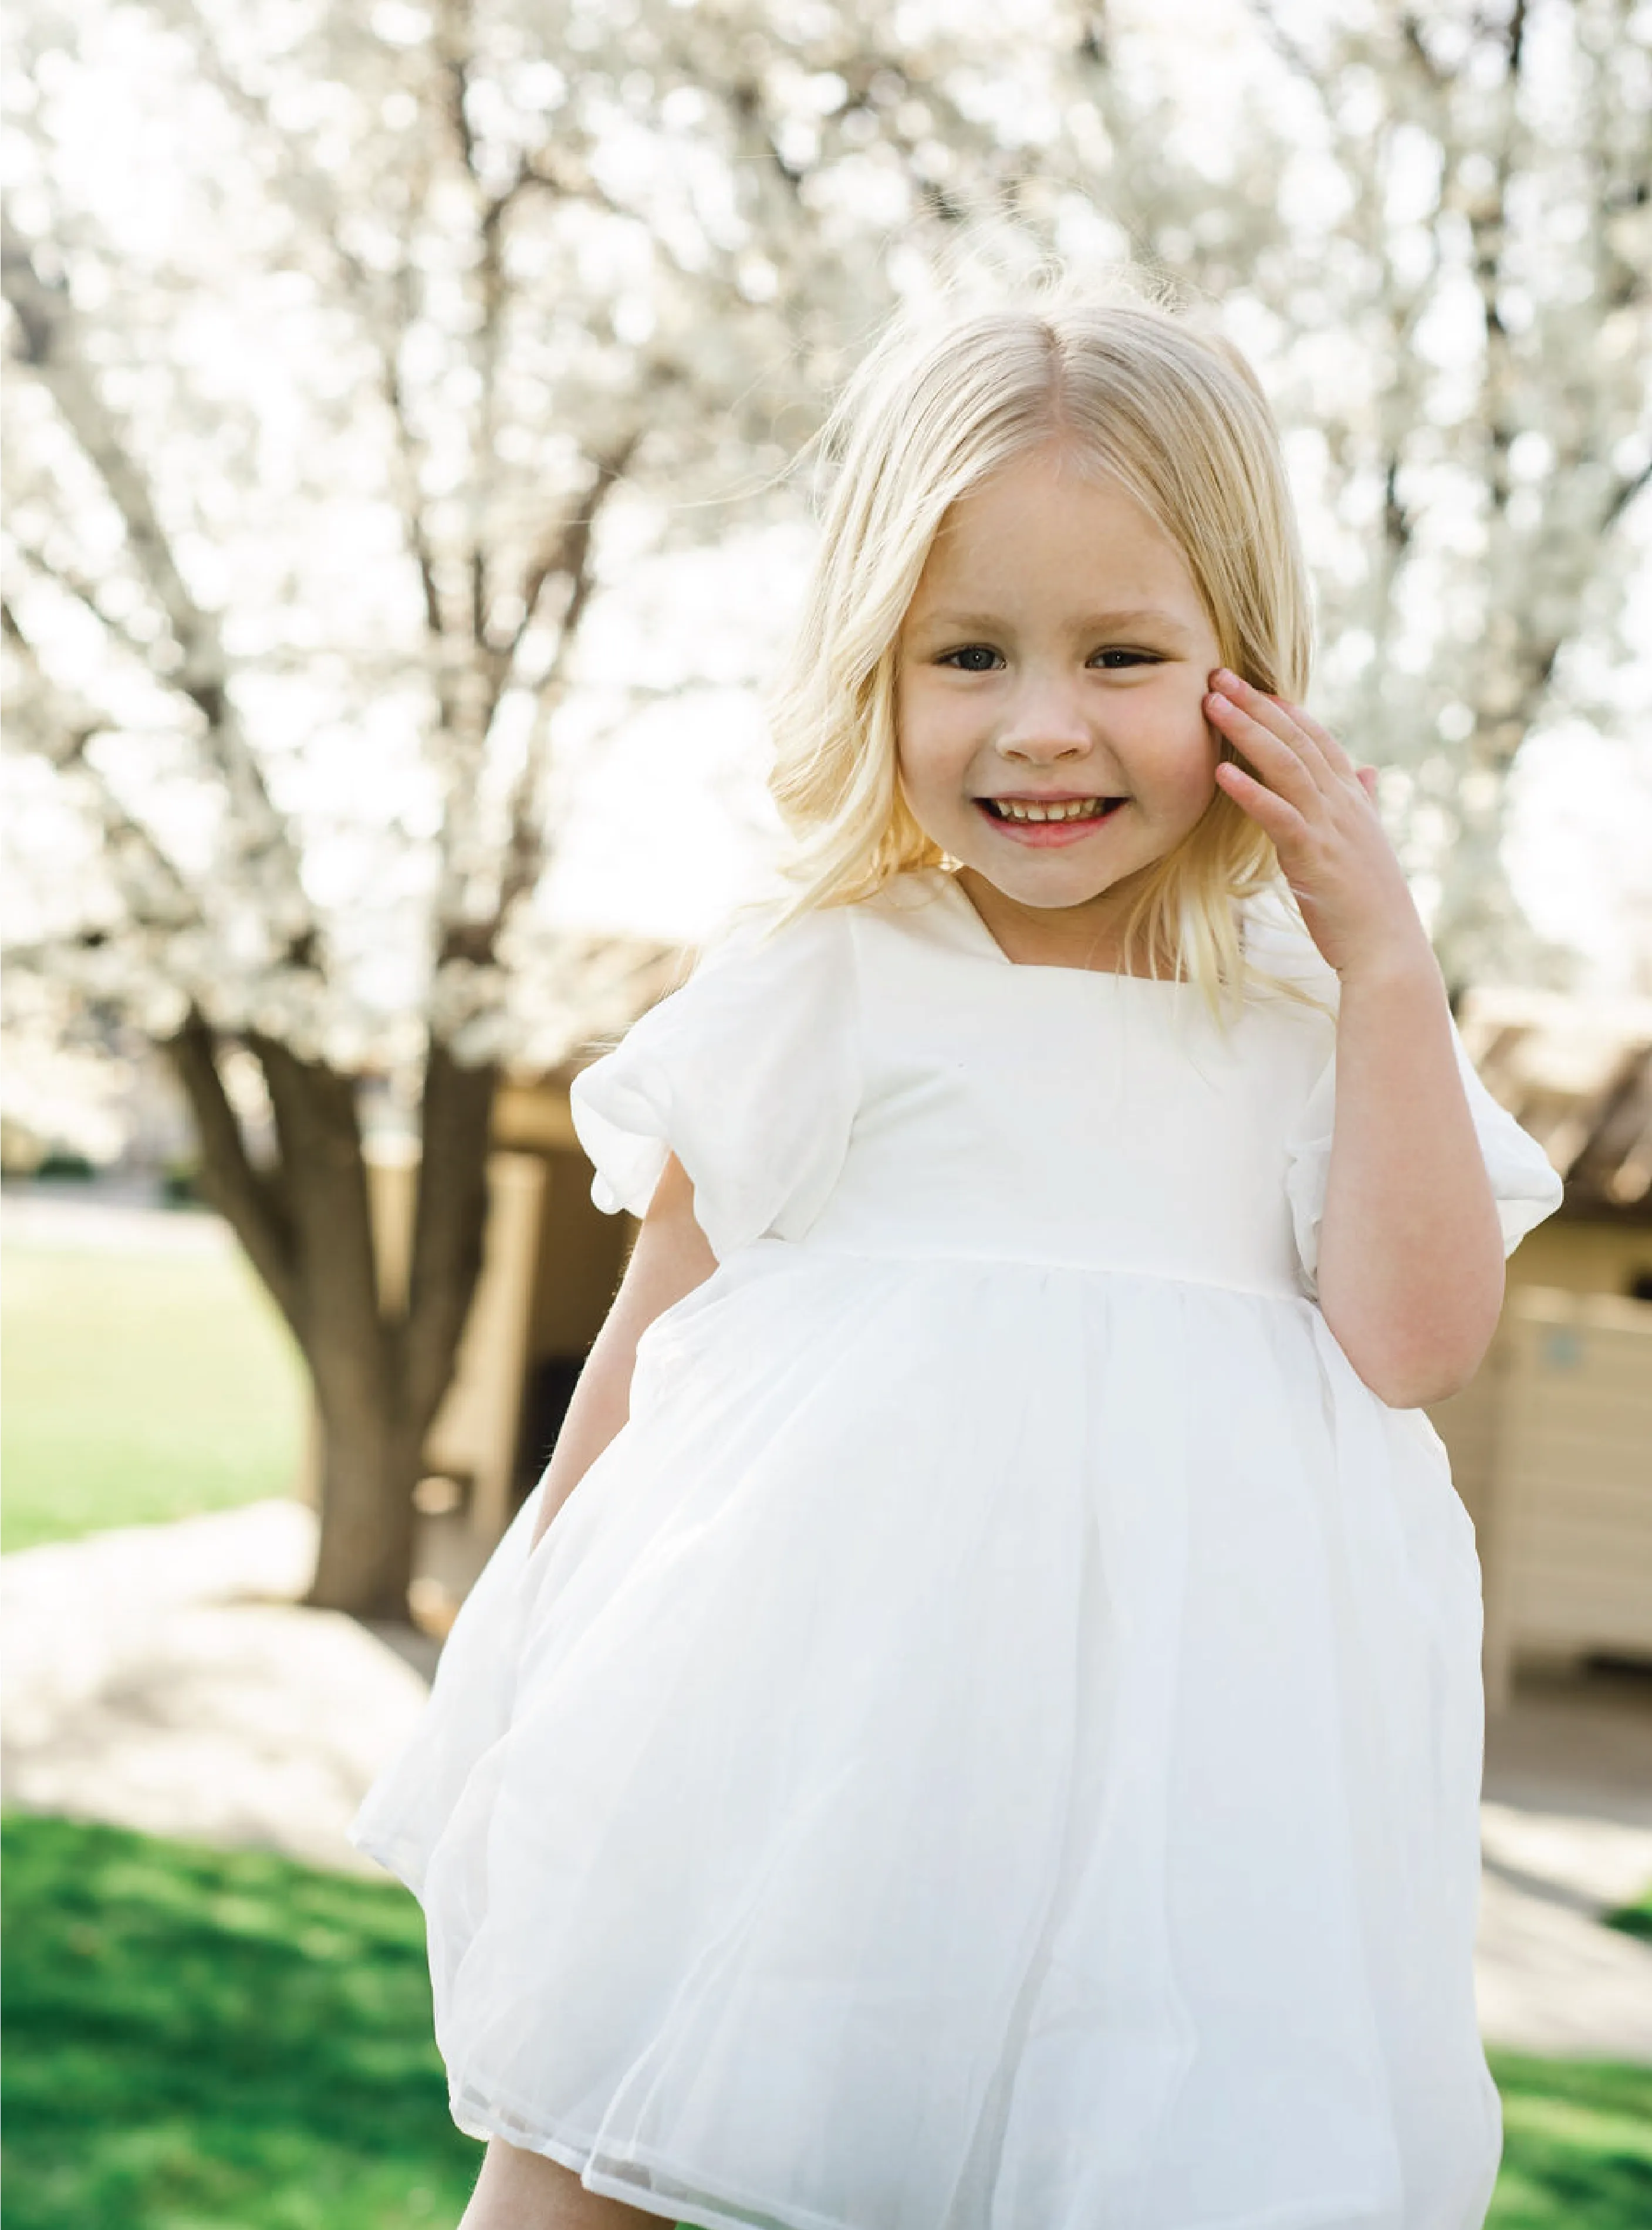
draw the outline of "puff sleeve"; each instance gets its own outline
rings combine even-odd
[[[1564,1187],[1540,1147],[1496,1101],[1478,1076],[1454,1024],[1453,1037],[1459,1069],[1496,1203],[1507,1256],[1530,1229],[1559,1206]],[[1320,1231],[1326,1198],[1335,1105],[1335,1061],[1333,1054],[1318,1078],[1287,1144],[1287,1189],[1298,1251],[1307,1292],[1316,1295]]]
[[[590,1196],[604,1212],[645,1213],[669,1152],[676,1153],[693,1184],[695,1217],[719,1260],[765,1234],[799,1237],[823,1206],[841,1169],[860,1092],[853,960],[849,923],[842,908],[822,908],[769,933],[748,925],[708,951],[687,982],[642,1014],[616,1046],[579,1073],[570,1089],[575,1133],[597,1170]]]

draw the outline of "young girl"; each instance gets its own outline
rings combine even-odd
[[[776,793],[798,841],[792,902],[733,934],[573,1086],[598,1204],[644,1220],[548,1468],[463,1607],[416,1737],[367,1796],[353,1834],[421,1898],[455,2120],[489,2144],[467,2230],[670,2221],[755,2230],[1465,2230],[1482,2220],[1499,2157],[1499,2111],[1477,2039],[1472,1981],[1481,1737],[1479,1570],[1440,1442],[1420,1409],[1470,1377],[1497,1323],[1506,1249],[1558,1202],[1557,1178],[1467,1065],[1428,943],[1360,770],[1306,712],[1308,606],[1275,434],[1252,376],[1231,351],[1155,307],[1051,299],[886,340],[847,396],[816,579],[779,719]]]

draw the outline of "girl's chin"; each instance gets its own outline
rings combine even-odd
[[[1013,904],[1052,912],[1086,906],[1119,890],[1136,873],[1133,866],[1112,874],[1071,852],[1042,857],[1026,854],[984,859],[978,850],[971,856],[958,854],[965,873],[986,885]]]

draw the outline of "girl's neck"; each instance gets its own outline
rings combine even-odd
[[[1032,908],[1009,898],[974,869],[965,865],[954,871],[958,885],[1007,959],[1016,964],[1042,967],[1068,967],[1097,972],[1146,976],[1153,974],[1152,957],[1139,950],[1124,967],[1123,927],[1133,893],[1105,892],[1098,900],[1081,908]],[[1158,954],[1158,975],[1174,977],[1180,973],[1171,955]]]

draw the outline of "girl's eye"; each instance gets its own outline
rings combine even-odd
[[[936,661],[939,665],[971,674],[982,674],[991,671],[1003,663],[1001,654],[987,644],[961,646],[940,654]],[[1093,654],[1089,661],[1092,667],[1112,671],[1123,671],[1161,662],[1159,654],[1128,648],[1110,647]]]

